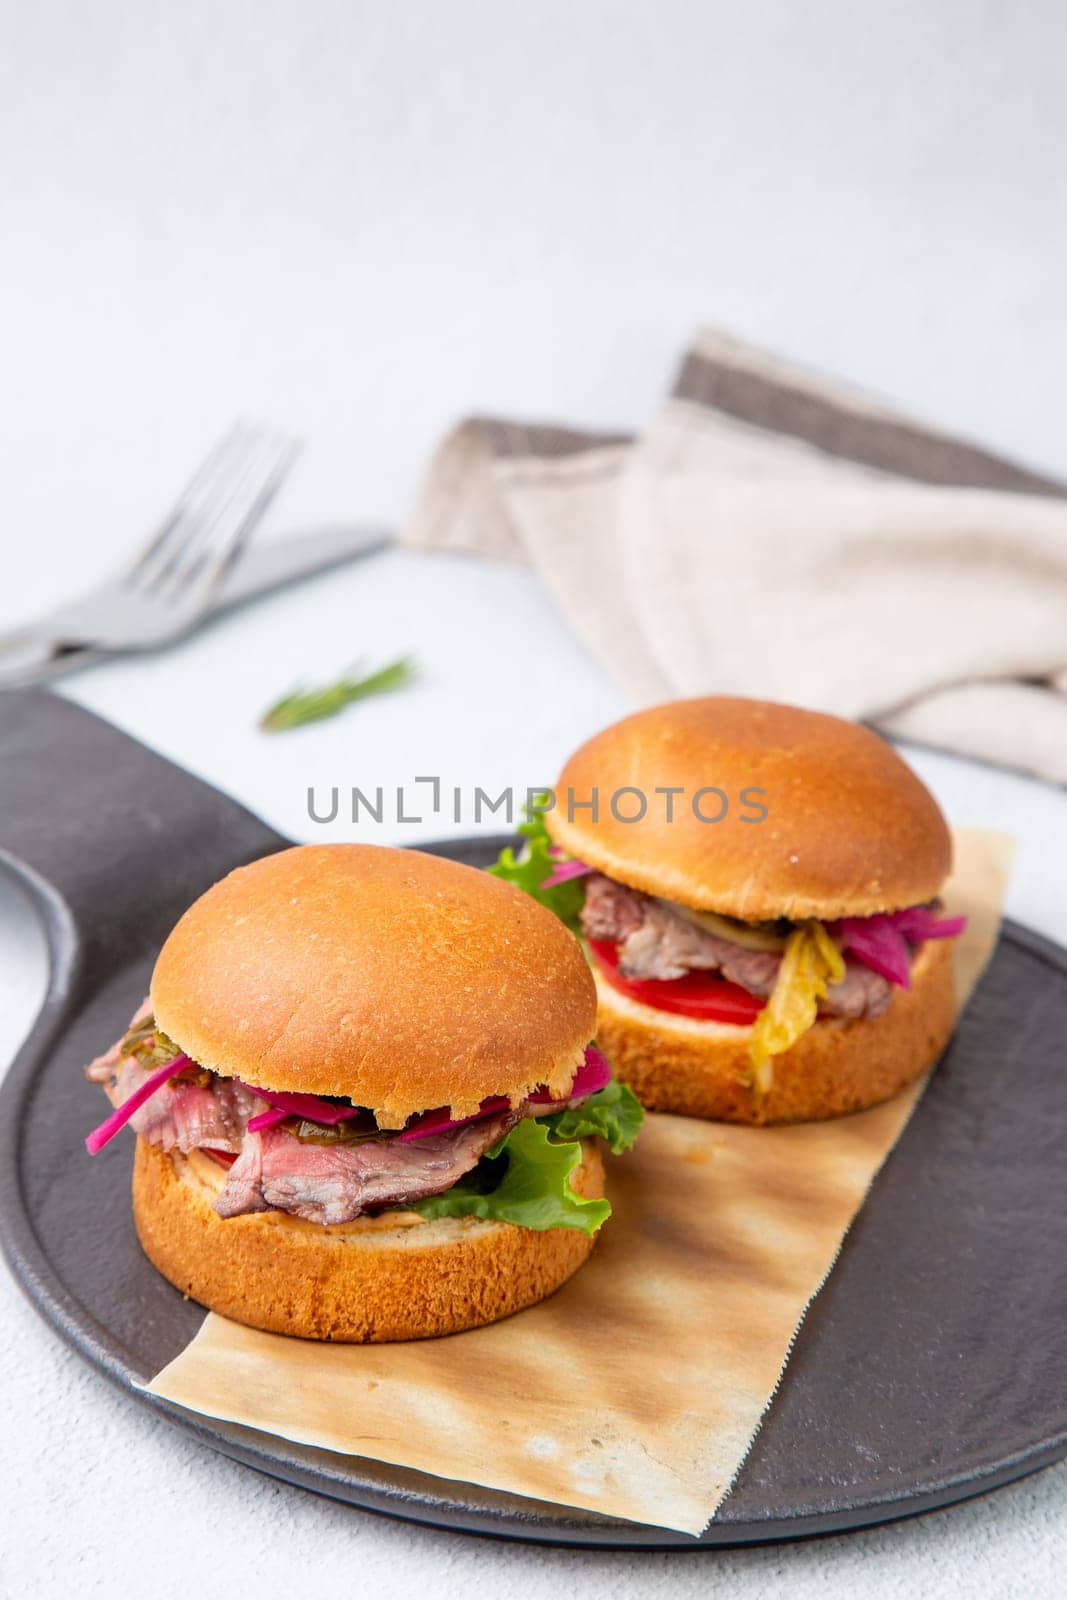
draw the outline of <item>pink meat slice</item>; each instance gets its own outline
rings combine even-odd
[[[820,1002],[820,1010],[829,1015],[846,1018],[876,1017],[884,1013],[892,1001],[893,987],[887,979],[860,963],[846,960],[844,979],[829,985],[825,999]]]
[[[724,978],[741,985],[755,995],[770,995],[776,980],[781,957],[776,953],[752,950],[698,927],[659,901],[649,900],[642,925],[625,939],[620,950],[619,971],[625,977],[639,979],[674,979],[691,970],[720,971]]]
[[[183,1153],[199,1148],[236,1152],[240,1150],[249,1118],[265,1108],[265,1103],[241,1085],[227,1078],[214,1078],[208,1086],[181,1080],[166,1084],[148,1099],[131,1117],[130,1125],[142,1138],[166,1151],[178,1150]],[[114,1105],[122,1104],[150,1074],[128,1056],[121,1063],[112,1086],[107,1091]]]
[[[313,1144],[299,1141],[280,1126],[246,1134],[239,1159],[230,1168],[226,1185],[214,1207],[223,1218],[275,1208],[329,1226],[348,1222],[370,1210],[401,1206],[452,1187],[515,1124],[517,1114],[510,1112],[409,1143],[374,1139],[352,1144]]]
[[[619,972],[624,978],[670,980],[694,970],[716,971],[758,997],[769,997],[776,982],[781,956],[773,952],[752,950],[692,923],[666,903],[600,875],[590,876],[582,916],[583,930],[588,938],[619,943]],[[886,1010],[892,998],[892,987],[886,979],[860,963],[846,960],[845,978],[830,987],[819,1009],[826,1015],[853,1018],[878,1016]]]
[[[189,1079],[165,1084],[131,1116],[130,1125],[142,1138],[166,1151],[178,1150],[183,1153],[199,1148],[239,1152],[249,1118],[264,1107],[264,1102],[241,1085],[227,1078],[215,1078],[206,1086]],[[151,1069],[142,1067],[135,1057],[122,1055],[122,1038],[85,1068],[89,1080],[102,1084],[114,1106],[122,1105],[150,1075]],[[144,1000],[131,1021],[131,1028],[151,1014],[150,1000]]]
[[[647,897],[601,874],[593,874],[587,880],[585,897],[581,913],[581,921],[584,932],[588,938],[609,941],[620,941],[640,928],[644,922]]]

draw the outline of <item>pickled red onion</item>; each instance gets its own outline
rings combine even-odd
[[[884,913],[864,918],[844,918],[830,925],[829,931],[842,942],[846,951],[854,955],[860,962],[892,983],[906,989],[910,987],[911,977],[910,953],[905,937]]]
[[[916,906],[890,914],[890,920],[910,943],[920,943],[926,940],[956,937],[964,931],[967,923],[966,916],[941,918],[926,906]]]
[[[86,1137],[85,1143],[89,1153],[95,1155],[110,1142],[144,1103],[149,1099],[170,1079],[191,1063],[188,1055],[181,1054],[154,1070],[112,1114]]]
[[[551,888],[590,874],[596,869],[578,860],[570,860],[561,863],[555,867],[549,876],[538,885],[542,889]]]
[[[263,1100],[274,1110],[280,1111],[280,1115],[269,1122],[263,1120],[271,1113],[262,1113],[252,1119],[247,1126],[253,1131],[268,1126],[289,1116],[295,1116],[324,1125],[330,1126],[355,1117],[360,1114],[361,1108],[350,1104],[339,1104],[315,1095],[295,1092],[274,1092],[253,1084],[237,1079],[246,1090]]]
[[[844,918],[829,925],[829,930],[857,960],[889,981],[905,989],[910,987],[911,959],[909,944],[918,944],[927,940],[956,937],[965,929],[967,917],[941,918],[927,907],[921,905],[863,918]]]
[[[557,1099],[546,1090],[536,1091],[527,1097],[527,1103],[545,1107],[562,1106],[576,1099],[583,1099],[605,1087],[612,1075],[610,1064],[595,1045],[586,1047],[583,1063],[576,1072],[569,1091],[562,1099]],[[462,1119],[451,1119],[445,1107],[426,1113],[411,1126],[395,1136],[398,1142],[410,1142],[466,1125],[509,1110],[509,1100],[501,1095],[483,1101],[476,1113]]]

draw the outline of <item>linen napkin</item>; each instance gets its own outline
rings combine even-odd
[[[478,418],[461,423],[438,447],[402,538],[406,545],[526,561],[537,570],[587,648],[639,703],[704,693],[742,694],[794,702],[871,722],[889,734],[1067,782],[1067,485],[920,425],[834,381],[812,375],[716,332],[703,332],[685,356],[669,399],[641,438]]]

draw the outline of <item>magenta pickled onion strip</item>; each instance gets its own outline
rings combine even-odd
[[[279,1110],[286,1116],[293,1115],[324,1125],[333,1125],[360,1115],[361,1108],[350,1104],[336,1104],[314,1095],[295,1092],[274,1092],[238,1079],[244,1088],[267,1103],[271,1108]]]
[[[911,955],[908,947],[932,939],[952,938],[962,933],[968,923],[965,916],[942,918],[929,908],[919,905],[888,914],[878,914],[865,918],[845,918],[829,925],[829,930],[856,959],[894,984],[906,988],[910,987]]]
[[[956,937],[964,931],[967,923],[966,916],[942,918],[927,907],[917,906],[890,914],[890,919],[901,934],[911,943],[920,943],[926,940]]]
[[[251,1118],[246,1125],[249,1132],[256,1132],[263,1131],[286,1120],[292,1114],[280,1108],[273,1108]]]
[[[539,888],[544,889],[551,888],[590,874],[594,872],[595,868],[577,860],[564,861],[556,866],[550,876],[541,882]]]
[[[110,1142],[144,1103],[149,1099],[170,1079],[191,1062],[187,1055],[181,1054],[157,1068],[144,1081],[109,1117],[86,1137],[85,1144],[90,1154],[96,1155]]]
[[[597,1047],[591,1045],[586,1048],[583,1064],[576,1073],[568,1093],[562,1098],[555,1097],[547,1090],[536,1091],[527,1097],[528,1103],[546,1107],[563,1106],[577,1099],[583,1099],[605,1087],[611,1081],[612,1070],[607,1060]],[[508,1110],[510,1103],[506,1097],[495,1096],[483,1101],[476,1113],[461,1119],[450,1119],[445,1107],[426,1113],[414,1124],[395,1136],[398,1142],[411,1142],[438,1133],[447,1132]]]
[[[397,1142],[409,1142],[458,1128],[508,1110],[509,1102],[506,1097],[492,1097],[483,1101],[476,1113],[462,1119],[450,1119],[447,1108],[442,1108],[426,1113],[411,1127],[402,1131],[395,1136]]]
[[[583,1064],[577,1071],[566,1100],[584,1098],[606,1087],[612,1077],[612,1068],[606,1057],[594,1044],[586,1047]],[[541,1095],[533,1095],[530,1099],[540,1099]]]
[[[860,962],[892,983],[906,989],[910,987],[911,977],[910,951],[905,937],[885,914],[877,914],[866,918],[844,918],[831,925],[830,932],[840,938],[846,950],[855,956]]]

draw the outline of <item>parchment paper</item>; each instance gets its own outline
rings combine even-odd
[[[899,1136],[924,1087],[921,1082],[882,1107],[820,1124],[761,1129],[650,1115],[634,1152],[610,1161],[609,1191],[615,1210],[586,1266],[548,1301],[496,1325],[437,1340],[369,1347],[321,1344],[250,1330],[210,1313],[192,1342],[146,1388],[186,1408],[319,1446],[532,1497],[699,1535],[738,1472],[776,1387],[807,1306],[822,1285],[876,1173]],[[956,870],[944,897],[951,912],[966,912],[971,922],[955,948],[959,1004],[964,1004],[992,953],[1014,845],[1003,834],[965,829],[955,834]]]

